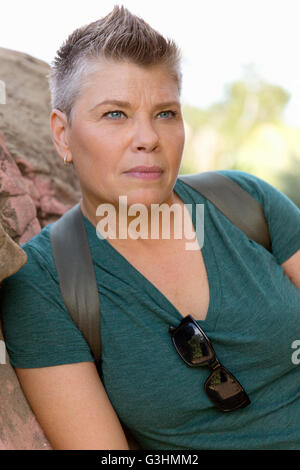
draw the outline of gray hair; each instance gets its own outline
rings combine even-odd
[[[68,37],[57,52],[55,59],[51,62],[50,71],[47,76],[51,95],[51,105],[66,114],[68,124],[72,126],[73,108],[75,103],[88,83],[88,76],[99,68],[99,58],[110,59],[120,62],[127,61],[144,67],[158,65],[165,66],[178,85],[179,95],[181,91],[182,74],[181,69],[181,51],[173,40],[165,38],[150,26],[141,18],[134,15],[122,6],[116,5],[108,15],[98,20],[77,29]]]

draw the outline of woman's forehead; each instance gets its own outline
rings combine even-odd
[[[179,101],[178,96],[178,87],[176,82],[165,66],[159,66],[143,67],[131,63],[105,62],[99,64],[98,68],[93,68],[92,72],[86,76],[84,91],[82,95],[89,106],[95,106],[99,103],[111,101],[117,101],[130,103],[131,101],[138,100],[147,96],[153,101]]]
[[[173,80],[171,72],[166,66],[161,65],[143,66],[123,61],[121,62],[102,60],[91,69],[90,74],[87,68],[87,73],[86,80],[88,84],[96,86],[97,82],[102,82],[104,86],[113,83],[122,84],[130,86],[131,83],[142,84],[149,81],[158,82],[162,81],[165,82],[169,82]]]

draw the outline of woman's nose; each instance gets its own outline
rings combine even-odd
[[[135,122],[133,132],[133,136],[132,143],[134,150],[150,152],[154,150],[158,146],[159,142],[159,137],[157,132],[154,127],[153,123],[148,119],[140,119]]]

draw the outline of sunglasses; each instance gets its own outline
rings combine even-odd
[[[210,341],[203,331],[191,315],[186,315],[177,328],[170,325],[169,329],[175,349],[186,364],[191,367],[201,367],[206,366],[210,368],[211,373],[204,385],[204,390],[214,405],[223,412],[227,412],[246,407],[251,403],[249,398],[242,386],[234,376],[221,364],[217,358],[214,350]]]

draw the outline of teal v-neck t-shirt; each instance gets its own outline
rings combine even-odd
[[[300,247],[300,210],[292,201],[270,184],[255,176],[239,170],[219,170],[247,191],[263,206],[272,241],[272,254],[255,242],[251,240],[204,197],[177,178],[174,189],[185,204],[192,204],[192,218],[195,228],[196,204],[204,204],[204,241],[202,252],[209,282],[210,300],[206,319],[197,321],[211,340],[218,358],[238,379],[249,395],[251,402],[249,407],[224,414],[213,406],[202,387],[210,373],[207,368],[191,368],[184,363],[175,350],[168,331],[169,325],[178,326],[183,316],[168,299],[109,243],[97,236],[95,227],[84,217],[89,243],[94,264],[101,306],[102,380],[110,400],[119,417],[144,449],[300,449],[300,365],[293,358],[295,340],[300,340],[300,290],[290,281],[280,264],[292,256]],[[68,314],[61,297],[58,279],[51,250],[49,235],[50,224],[23,246],[28,258],[26,265],[2,283],[2,323],[8,353],[12,366],[22,368],[35,368],[93,360],[88,345]],[[154,257],[153,263],[160,263]]]

